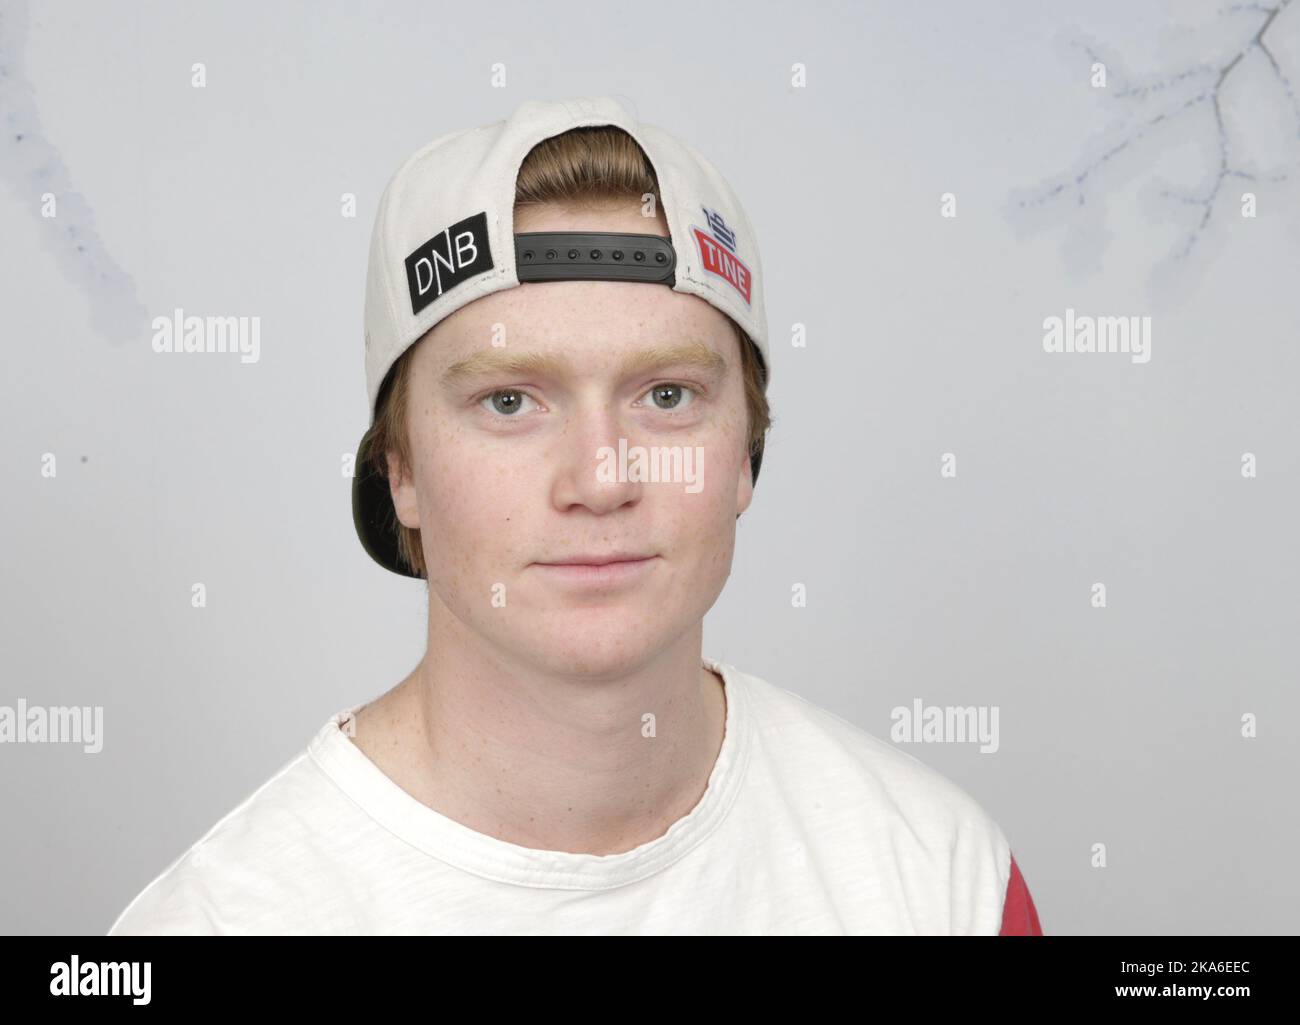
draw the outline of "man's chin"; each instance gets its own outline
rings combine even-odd
[[[538,638],[525,657],[541,670],[556,675],[602,678],[616,678],[634,672],[661,651],[666,640],[661,636],[638,633],[634,626],[612,630],[576,628],[544,638]],[[640,623],[640,630],[644,632],[644,618]]]

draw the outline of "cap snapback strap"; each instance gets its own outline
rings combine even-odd
[[[675,284],[676,255],[670,241],[659,235],[609,232],[535,232],[514,234],[518,281],[599,280]]]

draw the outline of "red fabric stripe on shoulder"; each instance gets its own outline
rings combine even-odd
[[[1010,874],[1005,897],[1002,923],[999,935],[1022,935],[1039,936],[1043,935],[1036,909],[1028,889],[1013,856],[1010,863]]]

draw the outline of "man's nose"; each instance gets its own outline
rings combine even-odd
[[[636,499],[643,484],[628,479],[626,454],[637,442],[629,436],[630,424],[607,405],[583,404],[567,420],[556,443],[555,503],[562,508],[581,503],[597,512],[606,512]]]

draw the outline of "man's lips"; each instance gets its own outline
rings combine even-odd
[[[539,561],[538,565],[556,566],[561,565],[575,565],[598,566],[619,562],[636,562],[655,557],[649,554],[625,552],[616,552],[603,554],[582,554],[545,561]]]
[[[613,558],[603,562],[588,562],[540,563],[533,564],[548,577],[556,582],[570,585],[607,587],[634,582],[647,574],[659,560],[657,555],[625,558]],[[607,558],[600,556],[583,556],[587,559]]]

